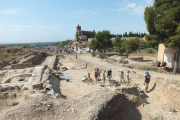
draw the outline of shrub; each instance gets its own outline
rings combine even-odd
[[[96,56],[96,52],[94,51],[92,52],[91,53],[92,57],[95,57]]]
[[[7,53],[5,56],[4,54],[4,57],[8,57]]]
[[[26,48],[26,45],[22,44],[24,45],[21,45],[22,48]]]
[[[158,46],[157,46],[153,49],[158,50]]]
[[[5,46],[1,45],[0,44],[0,48],[5,48]]]
[[[142,68],[138,68],[138,69],[146,71],[157,71],[158,69],[157,68],[145,67],[140,67]]]
[[[112,52],[112,49],[111,48],[107,48],[107,52]]]
[[[154,50],[151,48],[147,48],[146,51],[146,53],[149,53],[154,54]]]
[[[123,64],[129,64],[128,60],[125,60],[123,57],[119,62]]]
[[[99,55],[100,58],[102,59],[106,58],[106,54],[102,52],[100,52]]]
[[[147,48],[147,43],[146,42],[142,42],[143,48]]]
[[[127,66],[128,68],[133,69],[133,67],[131,66]]]
[[[97,50],[100,52],[102,52],[102,49]]]
[[[17,52],[22,50],[22,48],[18,47],[20,48],[11,47],[7,47],[6,50],[7,53],[17,53]]]

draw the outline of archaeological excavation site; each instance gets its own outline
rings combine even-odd
[[[39,52],[29,51],[27,54],[8,63],[2,62],[0,64],[0,120],[180,120],[180,79],[179,75],[172,75],[150,71],[151,79],[148,92],[144,93],[144,87],[143,83],[145,74],[143,70],[131,69],[115,63],[110,63],[105,60],[100,59],[96,57],[92,57],[88,54],[83,55],[79,54],[77,60],[75,54],[70,54],[52,55],[45,52]],[[93,70],[99,67],[102,71],[112,69],[112,79],[117,82],[113,82],[105,81],[105,86],[102,86],[103,82],[104,81],[100,80],[96,84]],[[119,72],[121,68],[125,71],[130,70],[131,83],[127,87],[125,83],[120,83]],[[82,80],[84,76],[88,76],[88,72],[93,81],[89,82],[83,82]],[[57,70],[57,66],[58,62],[60,70]]]

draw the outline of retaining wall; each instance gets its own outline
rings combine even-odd
[[[34,67],[34,64],[33,66],[32,62],[29,63],[19,64],[12,65],[11,68],[14,69],[23,69],[27,67]]]
[[[45,57],[50,56],[52,56],[50,54],[42,52],[38,53],[37,55],[33,55],[29,56],[26,58],[20,61],[19,64],[15,64],[10,67],[13,69],[22,69],[28,67],[34,67],[34,66],[41,58],[45,56]]]

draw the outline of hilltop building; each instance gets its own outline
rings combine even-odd
[[[87,38],[91,38],[94,37],[95,31],[96,30],[91,31],[81,30],[81,26],[79,26],[79,23],[77,27],[76,25],[76,36],[75,34],[76,38],[76,42],[78,39],[78,38],[82,41],[86,41],[89,39]]]

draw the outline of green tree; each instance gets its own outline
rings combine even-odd
[[[134,51],[136,51],[139,47],[139,39],[137,38],[133,39],[131,39],[126,41],[122,41],[121,44],[121,46],[119,47],[117,47],[118,52],[121,54],[125,52],[127,55],[133,52]]]
[[[77,41],[80,42],[82,40],[79,38],[77,38]]]
[[[97,32],[97,34],[95,34],[95,38],[97,39],[91,41],[91,47],[93,50],[98,49],[103,49],[104,51],[104,49],[112,47],[112,41],[110,40],[111,36],[110,31],[105,30]]]
[[[173,72],[173,74],[176,74],[179,58],[180,39],[180,31],[179,33],[180,25],[180,1],[178,0],[155,0],[155,1],[153,5],[154,6],[146,7],[144,14],[144,18],[147,26],[147,29],[150,35],[148,36],[157,36],[155,37],[150,37],[152,38],[147,40],[151,41],[164,42],[165,44],[166,45],[170,47],[177,47],[175,62]]]
[[[91,49],[94,51],[99,48],[100,44],[98,40],[96,39],[92,39],[91,42]]]
[[[67,40],[62,42],[62,46],[63,46],[67,45],[70,41],[71,40]]]
[[[124,44],[125,48],[125,51],[127,55],[133,52],[134,51],[136,51],[139,47],[139,39],[137,38],[133,39],[131,39],[127,41],[126,40]]]
[[[122,41],[121,44],[121,46],[119,47],[117,47],[117,52],[118,50],[119,54],[123,54],[126,50],[125,43],[126,45],[126,41]]]
[[[119,46],[120,48],[121,46],[121,39],[118,35],[113,42],[113,45],[116,49],[117,51]]]

